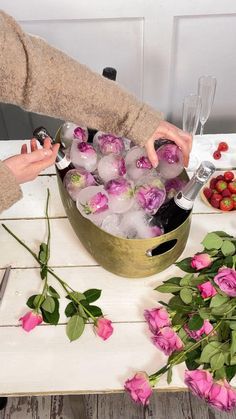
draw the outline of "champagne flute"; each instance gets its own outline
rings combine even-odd
[[[200,117],[201,107],[201,99],[199,95],[195,94],[189,94],[184,98],[183,107],[183,130],[189,132],[193,137],[194,138],[195,133],[196,133]],[[198,158],[193,154],[191,154],[188,169],[192,170],[197,166],[198,162]],[[194,141],[193,143],[193,148],[194,146]]]
[[[201,123],[200,135],[203,135],[204,131],[204,128],[205,124],[209,117],[212,107],[214,100],[216,88],[217,81],[215,77],[210,75],[203,75],[199,77],[198,84],[198,94],[201,98],[202,104],[200,115],[200,125]]]

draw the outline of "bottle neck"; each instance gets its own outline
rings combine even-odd
[[[60,149],[59,148],[58,153],[56,159],[56,165],[60,171],[68,167],[71,163],[71,162],[67,157],[64,152]]]

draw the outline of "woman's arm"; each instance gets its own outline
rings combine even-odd
[[[0,43],[1,47],[0,64],[0,78],[1,82],[0,95],[0,101],[16,104],[30,111],[52,116],[71,121],[116,134],[128,137],[139,144],[143,144],[152,135],[163,116],[147,105],[141,103],[132,95],[121,88],[118,84],[104,78],[50,45],[41,39],[24,33],[20,26],[9,16],[0,11]]]

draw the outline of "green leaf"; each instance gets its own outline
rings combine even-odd
[[[29,308],[33,309],[35,308],[34,301],[37,296],[38,295],[33,295],[29,297],[26,303]]]
[[[205,237],[202,243],[206,250],[207,249],[209,250],[214,249],[220,249],[223,243],[223,241],[221,237],[218,234],[214,233],[208,233]]]
[[[230,351],[232,357],[236,352],[236,331],[233,330],[231,333],[232,338],[231,340]]]
[[[217,353],[220,352],[221,342],[215,341],[208,343],[203,349],[201,354],[200,361],[202,363],[209,363],[212,356]]]
[[[176,266],[177,266],[182,270],[185,272],[191,273],[195,273],[196,271],[195,269],[191,267],[191,262],[192,258],[191,257],[187,257],[189,258],[186,258],[178,262],[176,262]]]
[[[236,373],[236,365],[232,365],[234,366],[226,366],[226,369],[225,367],[227,381],[230,382],[235,375]]]
[[[40,293],[39,295],[36,295],[33,303],[35,308],[36,307],[37,307],[40,301],[41,300],[40,306],[41,304],[42,306],[43,301],[44,303],[45,297],[42,297]]]
[[[193,274],[187,274],[181,279],[180,284],[182,286],[186,286],[190,285],[192,280],[194,276]]]
[[[219,294],[218,294],[213,297],[212,298],[210,304],[211,309],[212,307],[216,307],[220,306],[228,301],[230,299],[226,296],[223,296]]]
[[[180,277],[173,277],[165,281],[162,281],[166,284],[167,283],[177,284],[175,285],[180,285],[180,282],[182,278]]]
[[[49,313],[53,313],[55,309],[55,302],[53,298],[49,296],[47,296],[43,303],[41,307],[46,311]]]
[[[178,285],[170,283],[166,283],[164,284],[163,284],[155,288],[158,292],[165,293],[174,293],[182,289],[181,288],[179,285]]]
[[[233,305],[229,302],[226,303],[221,305],[222,306],[213,307],[212,310],[212,314],[214,315],[221,316],[225,314],[225,312],[229,311],[232,306]]]
[[[203,325],[204,321],[198,314],[196,314],[192,317],[191,317],[188,323],[189,330],[196,331],[194,330],[199,330]]]
[[[186,322],[186,317],[182,315],[184,314],[182,312],[178,312],[173,316],[172,320],[172,324],[173,326],[182,325]]]
[[[226,377],[226,371],[225,367],[221,367],[221,368],[216,370],[214,374],[214,378],[217,380],[218,380],[222,379]]]
[[[226,256],[233,255],[235,252],[235,246],[232,242],[228,240],[224,240],[224,241],[221,247],[221,250],[225,257]]]
[[[83,332],[84,330],[85,324],[83,318],[82,318],[78,315],[73,315],[69,320],[66,327],[66,332],[68,337],[70,341],[73,341],[79,338]]]
[[[48,260],[48,245],[45,243],[41,243],[40,246],[40,248],[38,256],[39,260],[42,264],[46,264]]]
[[[235,330],[236,330],[236,321],[230,321],[229,325],[230,329]]]
[[[98,298],[99,300],[99,298],[101,294],[101,290],[97,289],[90,289],[86,291],[83,294],[85,297],[88,303],[90,303],[95,302]]]
[[[207,307],[205,307],[200,309],[199,308],[198,312],[200,316],[203,320],[210,319],[211,319],[212,315],[211,317],[211,309]]]
[[[170,299],[169,302],[169,307],[173,310],[175,310],[179,312],[180,313],[189,313],[190,307],[184,304],[179,295],[176,295]]]
[[[51,286],[49,286],[48,291],[52,297],[56,298],[60,298],[60,296],[56,290]]]
[[[47,274],[47,267],[45,264],[42,268],[41,266],[40,275],[42,280],[44,280],[46,278]]]
[[[185,304],[190,304],[192,301],[192,290],[189,288],[182,288],[180,291],[180,297]]]
[[[213,371],[218,370],[223,367],[224,363],[224,356],[222,352],[219,352],[211,356],[210,360],[210,364]]]
[[[66,317],[71,317],[77,313],[78,309],[78,308],[74,302],[70,302],[70,304],[69,302],[65,309],[65,313]]]
[[[78,301],[86,300],[86,298],[84,294],[80,293],[75,291],[76,292],[72,292],[66,296],[66,298],[72,300],[73,302],[75,298],[76,301]]]
[[[172,367],[170,367],[167,373],[167,383],[170,384],[172,380]]]
[[[89,305],[88,308],[89,312],[95,317],[99,317],[103,316],[103,313],[101,309],[100,308],[100,307],[93,305]]]
[[[234,237],[230,235],[223,231],[214,231],[213,233],[217,234],[219,237],[223,237],[224,238],[229,237],[227,238],[231,238]]]
[[[44,322],[54,325],[57,325],[60,317],[59,310],[59,301],[56,297],[54,300],[55,306],[54,312],[52,313],[50,313],[46,311],[41,307],[41,310]]]
[[[198,368],[199,366],[199,365],[195,360],[187,359],[185,361],[186,366],[188,369],[189,370],[194,370]]]

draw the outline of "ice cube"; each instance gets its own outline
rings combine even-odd
[[[94,176],[83,168],[79,168],[77,169],[73,169],[68,171],[65,176],[63,180],[63,183],[73,201],[77,201],[76,200],[81,189],[82,189],[88,186],[95,185],[96,183]]]
[[[71,146],[73,139],[77,138],[78,140],[87,142],[88,138],[88,131],[87,127],[85,127],[79,126],[74,123],[67,121],[62,125],[60,132],[60,135],[61,141],[66,148]]]
[[[159,177],[150,175],[149,176],[141,178],[136,185],[135,190],[135,199],[137,204],[141,208],[147,213],[151,215],[154,215],[164,202],[166,197],[166,193],[164,185]]]
[[[101,225],[105,217],[111,213],[108,202],[108,196],[102,184],[98,186],[90,186],[83,189],[79,192],[78,197],[76,203],[77,208],[83,216],[91,221],[98,226],[102,226]]]
[[[99,153],[103,155],[113,154],[120,155],[124,152],[125,148],[124,143],[122,138],[109,133],[105,133],[100,131],[98,131],[93,138],[93,143],[95,150]]]
[[[87,171],[92,172],[96,170],[97,166],[98,158],[97,154],[92,145],[86,142],[82,142],[78,139],[77,138],[73,140],[70,151],[70,158],[73,164],[76,168],[81,167],[85,168]]]
[[[127,172],[128,177],[129,177],[135,181],[146,174],[150,173],[154,170],[150,161],[144,148],[138,147],[137,146],[132,148],[127,152],[125,159],[125,161]]]
[[[109,200],[109,206],[111,210],[115,213],[123,213],[129,210],[133,206],[134,202],[134,185],[132,181],[124,178],[123,176],[118,178],[109,180],[105,185],[105,189],[108,194]]]
[[[114,179],[121,176],[124,176],[126,173],[125,161],[123,157],[116,155],[110,154],[106,156],[104,156],[99,160],[98,165],[98,173],[100,177],[104,182],[108,182],[109,180]]]

